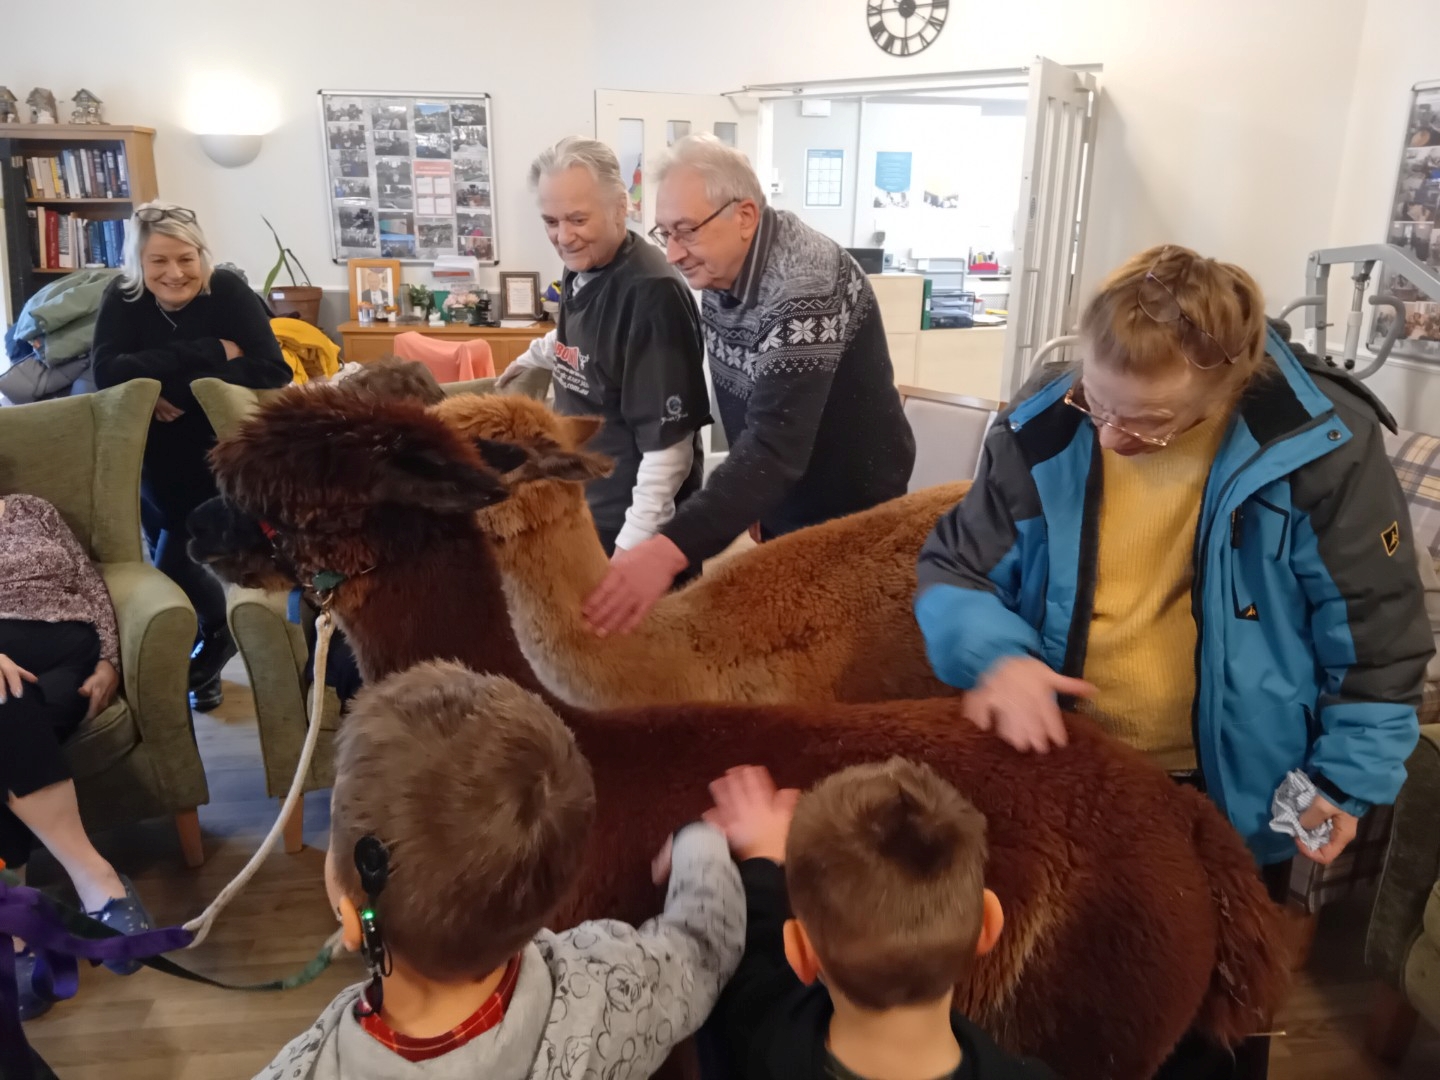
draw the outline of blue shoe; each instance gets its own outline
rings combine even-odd
[[[110,900],[100,911],[90,913],[92,918],[126,935],[134,934],[154,929],[154,924],[141,902],[129,878],[121,873],[120,879],[126,890],[126,897]],[[104,961],[106,968],[119,975],[132,975],[143,966],[139,960]]]
[[[35,977],[36,958],[28,949],[23,952],[16,953],[14,958],[19,1008],[19,1018],[23,1021],[34,1019],[49,1011],[53,1003],[50,999],[38,993],[35,987]]]

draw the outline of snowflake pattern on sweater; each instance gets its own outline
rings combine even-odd
[[[875,302],[860,266],[846,251],[815,230],[794,227],[799,220],[777,213],[772,226],[776,232],[765,267],[746,268],[759,275],[758,281],[740,280],[735,287],[737,294],[754,290],[758,302],[731,306],[715,292],[706,292],[704,309],[705,337],[717,391],[748,400],[758,380],[768,374],[799,375],[834,372]]]

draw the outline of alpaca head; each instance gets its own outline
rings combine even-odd
[[[507,489],[494,468],[514,468],[528,458],[516,449],[495,445],[483,450],[412,401],[381,401],[332,386],[288,390],[257,412],[212,451],[211,460],[225,504],[202,506],[193,519],[195,554],[237,581],[274,584],[264,564],[302,583],[327,569],[349,578],[398,560],[412,559],[436,538],[474,534],[474,512],[506,497]]]
[[[599,431],[602,421],[595,417],[561,416],[536,400],[518,395],[478,395],[462,394],[433,406],[431,412],[465,437],[478,442],[487,459],[502,467],[497,458],[506,451],[523,453],[524,461],[504,476],[511,497],[482,510],[476,517],[484,531],[504,541],[558,520],[589,514],[583,496],[583,482],[610,474],[614,465],[608,458],[583,450],[584,444]]]

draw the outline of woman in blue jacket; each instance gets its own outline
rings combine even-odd
[[[1313,361],[1302,363],[1265,319],[1261,291],[1245,271],[1170,245],[1136,255],[1112,275],[1082,315],[1079,364],[1059,375],[1049,373],[1000,418],[987,438],[981,468],[968,497],[939,522],[920,555],[916,612],[937,676],[966,690],[966,715],[1019,749],[1043,752],[1066,741],[1057,699],[1078,698],[1102,726],[1210,796],[1247,841],[1276,892],[1296,851],[1324,864],[1339,856],[1371,805],[1394,802],[1418,736],[1416,709],[1431,645],[1405,502],[1384,450],[1380,430],[1391,418],[1359,384]],[[1307,829],[1331,822],[1331,840],[1316,851],[1270,829],[1272,795],[1292,769],[1308,773],[1319,793],[1301,822]]]

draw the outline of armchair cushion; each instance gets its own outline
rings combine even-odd
[[[130,753],[139,744],[140,736],[134,717],[124,699],[118,698],[96,718],[84,722],[63,746],[64,755],[76,779],[83,782],[85,778],[101,773]]]

